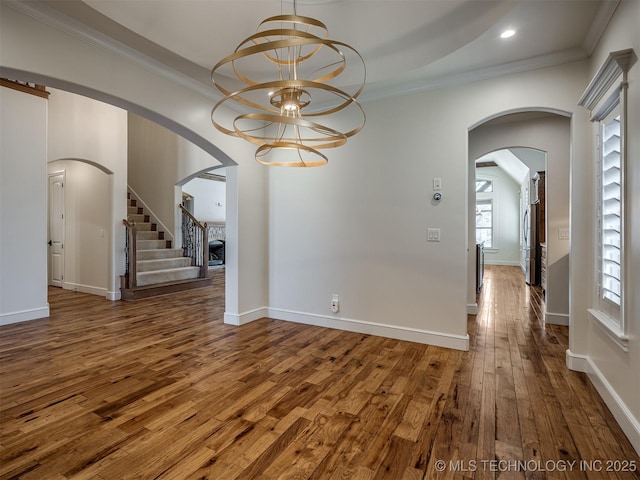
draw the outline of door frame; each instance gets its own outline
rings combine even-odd
[[[63,287],[64,281],[64,270],[65,266],[64,249],[66,226],[65,198],[64,189],[64,185],[66,182],[66,171],[65,169],[48,173],[47,192],[47,237],[51,242],[51,190],[50,186],[52,177],[62,177],[62,203],[61,201],[62,215],[60,220],[61,224],[62,249],[61,247],[61,267],[62,271],[61,275],[61,279],[59,283],[54,281],[52,277],[52,263],[51,258],[52,250],[52,246],[48,244],[47,255],[47,281],[49,286]]]

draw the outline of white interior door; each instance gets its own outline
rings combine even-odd
[[[48,277],[49,285],[53,286],[62,287],[64,272],[64,224],[65,220],[64,215],[64,186],[65,172],[58,172],[49,175],[49,213],[48,228],[49,232],[48,253]]]

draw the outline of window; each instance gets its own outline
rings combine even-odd
[[[493,248],[493,204],[492,200],[493,184],[493,180],[480,178],[476,180],[476,244],[484,243],[484,247],[488,249]]]
[[[489,180],[476,180],[476,192],[482,193],[486,193],[493,192],[493,181]]]
[[[476,203],[476,243],[484,243],[484,248],[493,248],[493,204],[492,200],[478,200]]]
[[[599,236],[599,244],[597,249],[599,273],[600,296],[604,299],[611,302],[618,307],[621,305],[621,279],[622,213],[621,141],[620,116],[616,110],[601,122],[600,131],[599,180],[599,213],[598,218]]]
[[[600,325],[613,341],[619,345],[624,351],[628,351],[629,337],[626,332],[625,319],[625,218],[631,214],[625,207],[625,134],[628,130],[626,112],[628,82],[627,77],[630,61],[634,54],[632,48],[611,53],[592,80],[578,103],[591,111],[591,120],[598,125],[598,145],[595,168],[596,180],[596,225],[594,267],[596,283],[593,298],[589,312],[596,323]]]

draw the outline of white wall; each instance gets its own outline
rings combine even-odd
[[[201,178],[194,178],[182,186],[182,191],[194,197],[194,215],[200,222],[220,222],[224,223],[226,220],[226,211],[225,207],[226,199],[226,182],[214,181]]]
[[[127,177],[127,113],[122,109],[78,95],[51,88],[48,121],[48,162],[70,159],[80,160],[91,165],[77,165],[81,162],[66,162],[62,164],[70,169],[66,178],[68,191],[65,192],[65,202],[69,217],[65,227],[71,243],[65,246],[65,280],[63,287],[91,293],[99,293],[110,299],[120,299],[120,277],[125,271],[124,247],[125,243],[125,232],[122,221],[127,215],[126,191]],[[76,206],[74,200],[95,198],[87,187],[87,181],[95,188],[95,193],[102,201],[91,206]],[[92,256],[92,245],[99,246],[107,243],[107,257]],[[106,280],[102,268],[107,268]],[[95,254],[103,255],[100,248]],[[48,167],[52,171],[59,167]]]
[[[547,152],[546,180],[547,232],[547,280],[545,320],[550,323],[569,324],[569,239],[560,238],[560,230],[569,228],[569,202],[571,146],[571,120],[558,114],[546,117],[477,127],[469,135],[469,154],[471,159],[501,148],[515,146],[525,146]],[[468,287],[469,296],[476,296],[472,285]],[[585,80],[581,80],[576,84],[583,88],[585,84]],[[567,111],[578,108],[572,105]],[[573,99],[577,95],[573,92]]]
[[[174,239],[179,227],[181,217],[176,214],[177,203],[174,198],[174,187],[196,172],[206,171],[219,166],[220,162],[199,147],[161,126],[137,115],[129,113],[128,150],[129,159],[128,170],[128,179],[129,185],[142,201],[149,208],[168,234],[170,239]]]
[[[226,279],[227,297],[225,319],[237,322],[255,317],[262,313],[267,303],[267,243],[254,240],[266,237],[266,187],[265,170],[255,163],[252,147],[239,140],[219,133],[211,126],[210,111],[217,98],[210,86],[205,87],[169,69],[160,68],[144,59],[138,62],[113,50],[107,45],[83,39],[82,35],[69,34],[55,19],[36,20],[37,15],[26,14],[2,3],[0,7],[0,43],[2,50],[0,61],[0,76],[28,80],[92,97],[134,112],[167,127],[203,148],[225,165],[234,165],[234,161],[241,166],[228,169],[227,200],[227,224]],[[29,9],[29,5],[16,5],[16,7]]]
[[[495,265],[519,265],[520,253],[520,216],[519,205],[520,199],[519,186],[501,167],[484,167],[476,169],[476,180],[484,179],[493,181],[493,193],[476,193],[477,200],[493,200],[493,248],[489,249],[485,248],[485,263]]]
[[[269,198],[270,228],[270,314],[275,317],[372,331],[460,348],[465,347],[466,331],[467,279],[474,270],[467,248],[475,239],[468,203],[469,193],[475,186],[469,183],[468,130],[499,113],[540,108],[573,112],[579,110],[575,103],[586,83],[586,63],[580,62],[465,85],[366,103],[367,123],[363,131],[351,139],[345,147],[331,151],[329,165],[318,171],[270,170]],[[584,143],[588,129],[586,122],[573,127],[571,132],[574,142]],[[442,201],[432,202],[432,180],[435,176],[442,179]],[[426,242],[426,228],[441,228],[441,243]],[[332,293],[341,296],[341,312],[333,317],[329,308]],[[563,183],[566,194],[569,182],[567,165]]]
[[[62,287],[66,289],[110,297],[110,263],[115,252],[112,252],[110,239],[113,228],[110,209],[111,193],[111,176],[94,165],[75,160],[60,160],[47,163],[49,173],[65,171],[64,200],[65,224],[64,247],[64,275]]]
[[[47,100],[0,86],[0,325],[50,316],[47,300],[47,196],[46,143]]]
[[[594,124],[589,148],[579,169],[580,177],[573,185],[585,185],[584,189],[572,188],[572,236],[571,291],[572,331],[580,331],[581,335],[571,336],[567,362],[572,368],[587,372],[636,449],[640,454],[640,215],[636,214],[640,203],[640,98],[640,65],[636,59],[628,75],[628,127],[625,183],[627,206],[630,210],[626,225],[625,246],[626,264],[625,319],[627,325],[628,353],[619,348],[586,311],[591,307],[595,268],[594,201],[595,140],[596,128]],[[594,75],[611,52],[633,47],[636,56],[640,55],[640,1],[622,1],[592,57],[589,67],[589,79]]]

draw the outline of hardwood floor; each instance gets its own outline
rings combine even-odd
[[[519,268],[488,266],[479,300],[480,315],[468,317],[471,351],[461,352],[425,345],[265,319],[240,327],[223,325],[224,288],[202,289],[132,302],[110,302],[99,297],[51,288],[50,292],[51,318],[0,327],[0,479],[79,479],[115,480],[126,479],[263,479],[364,480],[473,479],[638,479],[638,472],[606,471],[607,467],[640,466],[640,460],[585,375],[566,370],[567,328],[542,324],[540,289],[525,287]]]

